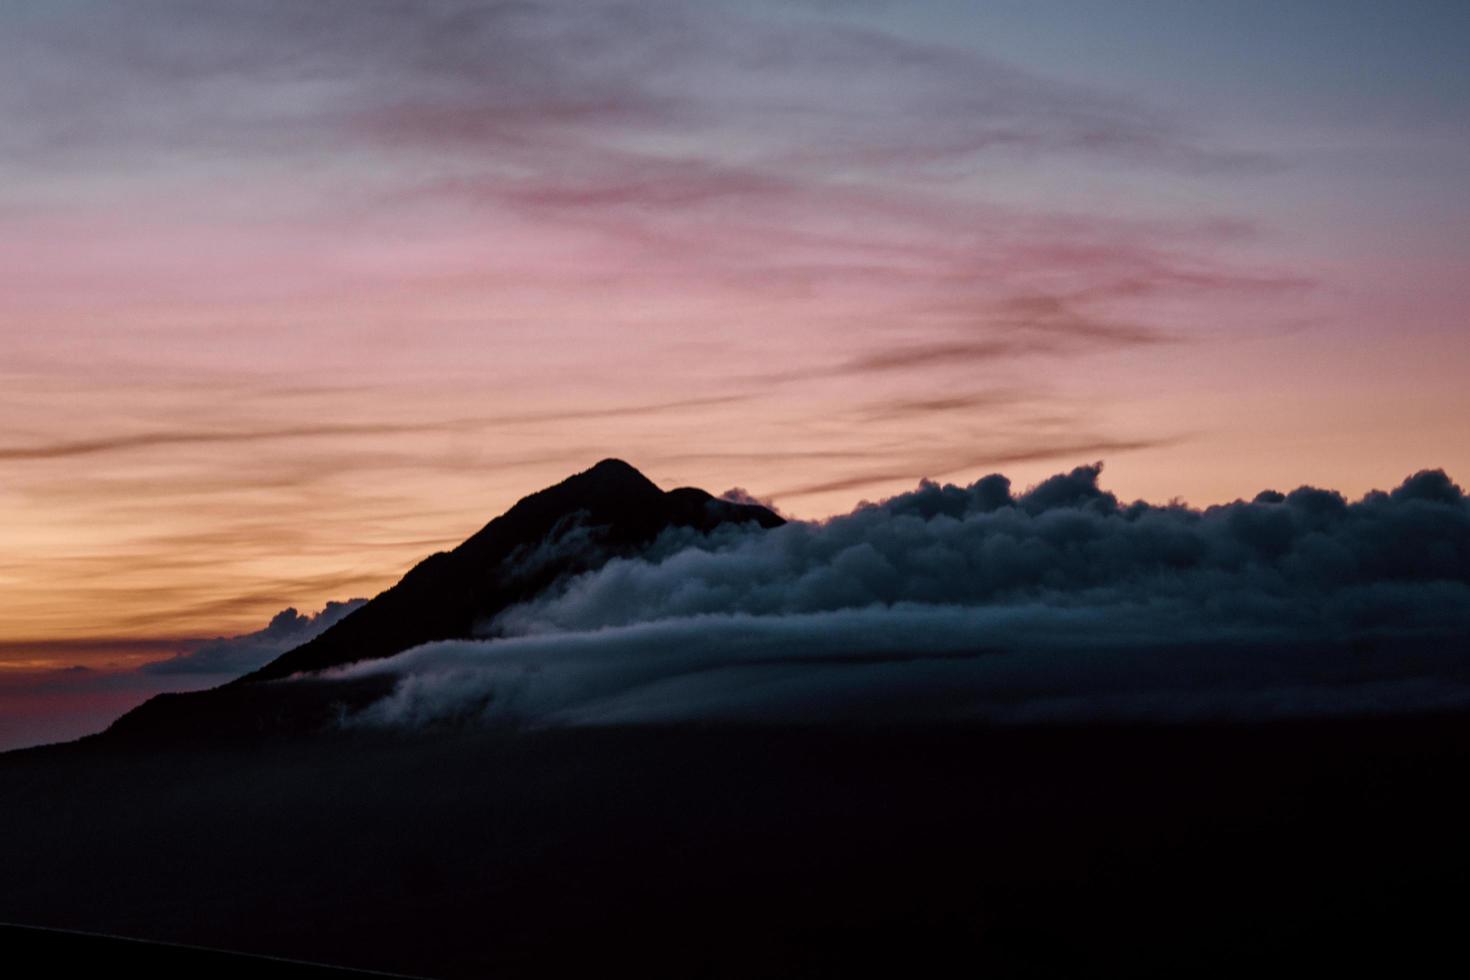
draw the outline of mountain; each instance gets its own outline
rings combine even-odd
[[[55,958],[86,944],[97,962],[131,960],[158,975],[228,971],[235,965],[198,947],[445,980],[634,973],[640,977],[991,976],[1241,977],[1271,965],[1302,975],[1429,975],[1463,954],[1470,815],[1470,713],[1452,704],[1415,714],[1324,715],[1298,688],[1235,672],[1223,657],[1210,668],[1233,684],[1267,683],[1273,708],[1308,704],[1306,715],[1241,717],[1180,712],[1137,723],[1073,721],[1046,713],[1004,724],[950,713],[903,723],[877,710],[842,719],[701,715],[699,720],[546,725],[433,723],[391,727],[332,725],[336,713],[385,696],[401,678],[279,677],[481,630],[498,610],[615,555],[636,553],[668,527],[709,530],[731,521],[779,524],[771,512],[714,500],[698,490],[661,491],[626,464],[610,461],[524,500],[453,551],[426,559],[393,588],[256,674],[208,692],[158,697],[93,739],[0,754],[0,923],[92,932],[93,939],[0,929],[0,948]],[[840,697],[854,670],[874,679],[875,709],[909,696],[906,676],[951,677],[937,659],[871,660],[860,636],[810,666],[777,635],[759,688],[734,671],[697,670],[704,682],[778,703],[814,665],[827,674],[811,704]],[[1460,568],[1453,545],[1421,559],[1414,535],[1462,519],[1442,504],[1409,497],[1381,541],[1411,569]],[[1300,644],[1274,649],[1313,666],[1357,664],[1354,684],[1372,694],[1403,683],[1367,645],[1318,650]],[[1271,500],[1239,527],[1257,541],[1294,505],[1320,553],[1322,518],[1346,507],[1317,490],[1291,505]],[[1105,658],[1138,663],[1138,651],[1118,645],[1102,653],[1075,628],[1078,644],[1047,669],[1096,677]],[[1002,649],[981,656],[999,694],[1034,699],[1018,654]],[[1463,635],[1438,634],[1394,654],[1412,663],[1465,649]],[[1157,523],[1144,528],[1149,563],[1178,576],[1182,564]],[[1078,538],[1076,517],[1099,500],[1090,494],[1062,521],[1037,516],[1044,533]],[[955,496],[936,486],[920,492],[942,523]],[[701,622],[679,642],[711,646],[715,623]],[[1124,683],[1091,688],[1105,701],[1146,691]],[[116,948],[106,937],[139,938],[176,946]],[[695,698],[701,688],[666,684],[661,698]],[[1193,654],[1169,646],[1170,670]],[[250,975],[293,969],[278,958]],[[999,520],[1026,521],[1024,504]],[[1109,504],[1098,522],[1121,520]]]
[[[321,670],[356,661],[386,657],[430,641],[473,636],[476,625],[566,575],[600,566],[613,556],[636,552],[669,527],[687,527],[706,532],[725,522],[754,522],[769,528],[785,522],[767,508],[724,501],[693,487],[664,492],[630,464],[609,458],[567,480],[525,498],[450,552],[435,553],[411,569],[398,583],[314,639],[233,683],[250,683]]]
[[[263,667],[220,688],[201,692],[159,695],[120,718],[105,733],[115,737],[190,733],[297,730],[322,724],[337,705],[380,694],[382,680],[350,685],[303,682],[285,690],[273,684],[263,691],[261,682],[389,656],[428,642],[474,636],[500,611],[532,596],[566,576],[599,567],[613,557],[637,553],[668,528],[682,527],[705,533],[726,523],[753,523],[769,529],[785,521],[766,507],[722,500],[690,486],[663,491],[634,467],[618,459],[606,459],[589,469],[523,499],[451,551],[433,554],[415,566],[398,582],[312,640],[285,653]]]

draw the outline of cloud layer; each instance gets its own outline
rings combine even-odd
[[[275,615],[263,629],[250,633],[209,641],[193,651],[143,666],[140,671],[152,674],[217,674],[237,676],[256,669],[283,653],[310,640],[336,623],[367,601],[363,597],[346,601],[329,601],[319,613],[303,614],[293,607],[285,609]]]
[[[1100,466],[1083,466],[1017,495],[1000,475],[963,487],[933,484],[823,523],[794,523],[765,533],[725,528],[713,535],[669,534],[642,558],[616,560],[500,616],[487,640],[432,644],[346,673],[401,675],[394,694],[356,716],[355,724],[585,724],[720,720],[812,722],[1260,717],[1430,709],[1470,704],[1470,502],[1442,471],[1420,471],[1394,490],[1350,502],[1335,492],[1308,487],[1203,510],[1122,502],[1098,486]]]

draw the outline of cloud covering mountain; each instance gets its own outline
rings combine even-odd
[[[235,676],[261,667],[281,654],[306,642],[323,632],[366,602],[363,597],[344,601],[329,601],[321,611],[314,614],[303,614],[291,606],[274,615],[266,627],[255,632],[212,640],[192,651],[172,658],[143,665],[140,671],[152,674],[215,674]]]
[[[1470,631],[1470,501],[1442,471],[1420,471],[1390,493],[1374,492],[1353,503],[1332,491],[1307,487],[1206,509],[1122,502],[1099,486],[1100,465],[1052,477],[1018,496],[1002,475],[962,487],[924,482],[916,490],[823,523],[794,522],[765,532],[726,526],[710,534],[672,530],[639,557],[620,558],[501,613],[484,640],[435,643],[344,673],[400,675],[394,694],[357,714],[350,723],[411,725],[486,721],[536,725],[707,720],[883,720],[1261,717],[1429,709],[1470,703],[1470,673],[1463,664]]]

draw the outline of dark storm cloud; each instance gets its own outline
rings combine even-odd
[[[795,522],[764,533],[728,528],[710,536],[670,533],[642,558],[617,559],[503,615],[493,625],[494,639],[434,644],[346,671],[400,675],[396,692],[349,723],[414,725],[482,721],[538,725],[710,720],[858,721],[1039,720],[1090,718],[1251,718],[1427,709],[1470,704],[1470,501],[1439,471],[1419,472],[1393,491],[1350,502],[1332,491],[1306,487],[1203,510],[1122,502],[1098,485],[1100,467],[1085,465],[1016,495],[1004,476],[989,476],[967,487],[933,484],[820,524]]]

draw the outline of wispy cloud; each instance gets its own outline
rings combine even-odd
[[[231,677],[243,675],[262,666],[281,654],[312,639],[348,616],[365,603],[365,598],[342,602],[332,601],[316,614],[301,614],[295,607],[289,607],[274,616],[264,629],[233,637],[213,639],[177,656],[143,665],[140,669],[146,673],[159,675],[180,674],[210,674]]]
[[[48,742],[73,739],[101,731],[117,717],[155,695],[219,685],[257,667],[327,629],[360,606],[364,599],[329,603],[316,614],[302,614],[293,607],[278,612],[265,627],[231,637],[164,639],[96,636],[83,639],[0,642],[0,751]]]
[[[908,480],[916,470],[931,479],[987,467],[1112,454],[1159,447],[1170,442],[1169,438],[1147,439],[1072,439],[1063,440],[1034,440],[1020,446],[1000,447],[988,452],[947,457],[934,457],[906,472],[892,467],[857,472],[818,482],[790,486],[770,494],[776,500],[840,491],[859,489]]]
[[[924,397],[905,397],[870,403],[857,413],[864,421],[881,421],[910,418],[923,418],[935,415],[984,409],[988,410],[1022,404],[1036,396],[1013,389],[998,388],[981,391]]]
[[[10,629],[80,629],[65,591],[87,599],[99,629],[193,633],[211,616],[246,617],[351,591],[475,527],[523,494],[611,451],[648,460],[676,482],[782,488],[825,513],[851,503],[835,496],[957,466],[1159,446],[1171,439],[1101,398],[1073,414],[1058,395],[1085,373],[1152,351],[1190,350],[1245,319],[1264,333],[1285,317],[1256,315],[1260,302],[1310,292],[1309,277],[1253,257],[1258,217],[1200,210],[1197,180],[1256,174],[1264,162],[1193,117],[1139,95],[1069,81],[976,44],[922,42],[897,25],[858,28],[838,17],[775,17],[733,4],[437,0],[245,0],[229,4],[144,1],[7,9],[0,37],[0,148],[7,162],[0,235],[2,461],[16,473],[0,501],[0,531],[14,546],[0,568],[25,616]],[[1167,200],[1131,190],[1141,175],[1171,187]],[[1071,193],[1077,179],[1116,193]],[[1061,439],[1046,415],[1076,423]]]
[[[304,439],[436,433],[486,428],[680,412],[696,408],[727,405],[746,400],[746,395],[725,395],[570,411],[554,411],[416,423],[334,423],[237,430],[180,430],[124,434],[103,438],[63,441],[27,446],[0,446],[0,461],[35,461],[173,446],[208,446]]]
[[[182,431],[142,433],[87,440],[63,441],[34,446],[0,447],[0,460],[17,461],[53,459],[157,447],[192,445],[212,445],[274,441],[287,439],[400,434],[438,430],[440,426],[385,424],[326,424],[246,431]]]

